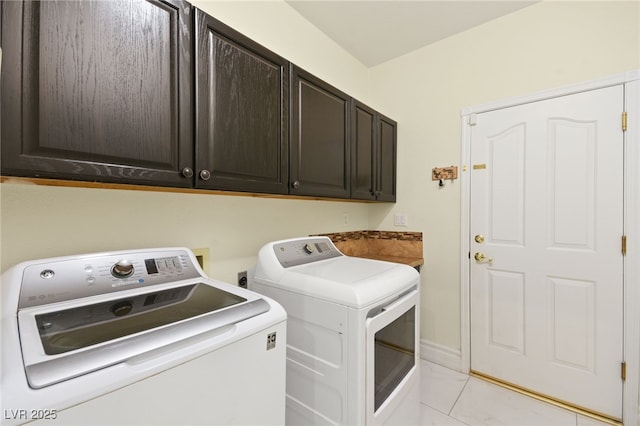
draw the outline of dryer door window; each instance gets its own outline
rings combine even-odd
[[[374,358],[375,362],[374,375],[375,386],[374,409],[376,412],[415,365],[416,354],[415,341],[415,306],[379,331],[375,333]]]

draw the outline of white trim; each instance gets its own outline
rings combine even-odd
[[[461,361],[461,354],[460,350],[453,349],[449,347],[425,339],[421,339],[420,344],[420,349],[421,359],[446,367],[450,369],[464,373],[468,373],[468,369],[465,369]]]
[[[632,81],[640,79],[640,70],[635,70],[617,74],[599,79],[592,80],[558,88],[542,91],[524,96],[504,99],[470,107],[466,107],[461,110],[461,116],[466,116],[510,107],[535,102],[562,96],[623,84]]]
[[[460,217],[461,222],[460,226],[461,232],[461,264],[460,313],[460,320],[461,328],[460,332],[461,340],[460,345],[462,369],[467,375],[470,371],[470,347],[471,343],[470,328],[470,291],[469,287],[470,269],[470,242],[469,238],[470,226],[470,153],[471,128],[465,115],[462,120],[462,126],[461,133],[463,140],[461,149],[462,161],[462,173],[460,174],[461,196],[461,212]]]
[[[627,237],[627,255],[625,259],[624,332],[624,354],[626,362],[627,376],[623,386],[623,422],[628,425],[640,425],[640,405],[639,401],[640,367],[638,360],[640,356],[640,224],[637,219],[640,215],[640,69],[560,88],[540,92],[522,97],[512,98],[465,108],[461,112],[462,120],[461,163],[462,167],[461,180],[461,265],[460,269],[461,277],[460,286],[461,320],[460,371],[469,372],[470,366],[469,251],[469,231],[470,181],[468,172],[470,163],[470,144],[471,140],[470,127],[467,123],[469,115],[480,113],[611,86],[625,84],[625,105],[628,116],[628,129],[625,135],[625,233]]]
[[[625,108],[628,118],[628,128],[625,134],[625,235],[627,235],[627,254],[625,260],[625,283],[624,290],[625,294],[624,337],[625,341],[624,354],[626,362],[627,379],[623,391],[623,418],[625,425],[640,425],[639,383],[640,379],[640,366],[638,361],[640,356],[640,227],[638,221],[640,214],[640,78],[636,77],[635,81],[627,82],[625,88]]]

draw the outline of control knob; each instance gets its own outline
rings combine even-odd
[[[306,253],[308,254],[312,254],[315,250],[314,246],[312,244],[308,243],[306,244],[305,244],[303,248]]]
[[[111,269],[111,273],[114,277],[119,278],[126,278],[132,275],[134,271],[134,266],[129,260],[123,259],[114,264]]]
[[[132,310],[133,306],[131,302],[129,301],[122,301],[116,303],[110,307],[110,311],[116,316],[120,317],[121,316],[127,315]]]

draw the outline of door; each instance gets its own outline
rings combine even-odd
[[[196,8],[196,87],[196,187],[200,188],[287,194],[288,190],[288,100],[289,66],[286,60]]]
[[[623,136],[621,125],[624,89],[621,85],[478,114],[476,125],[471,128],[471,199],[470,226],[471,370],[616,419],[622,418],[623,304],[623,256],[620,248],[623,231]]]
[[[192,187],[193,154],[191,34],[190,4],[180,0],[155,0],[143,1],[82,1],[3,2],[2,44],[4,57],[2,87],[2,173],[11,175],[186,187]]]

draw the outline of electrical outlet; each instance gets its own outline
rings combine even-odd
[[[242,271],[237,274],[238,282],[238,286],[243,288],[247,288],[247,271]]]
[[[349,221],[349,217],[348,213],[343,213],[343,225],[348,225]]]
[[[396,226],[407,227],[408,225],[408,218],[407,214],[403,213],[396,213],[394,216],[394,225]]]

